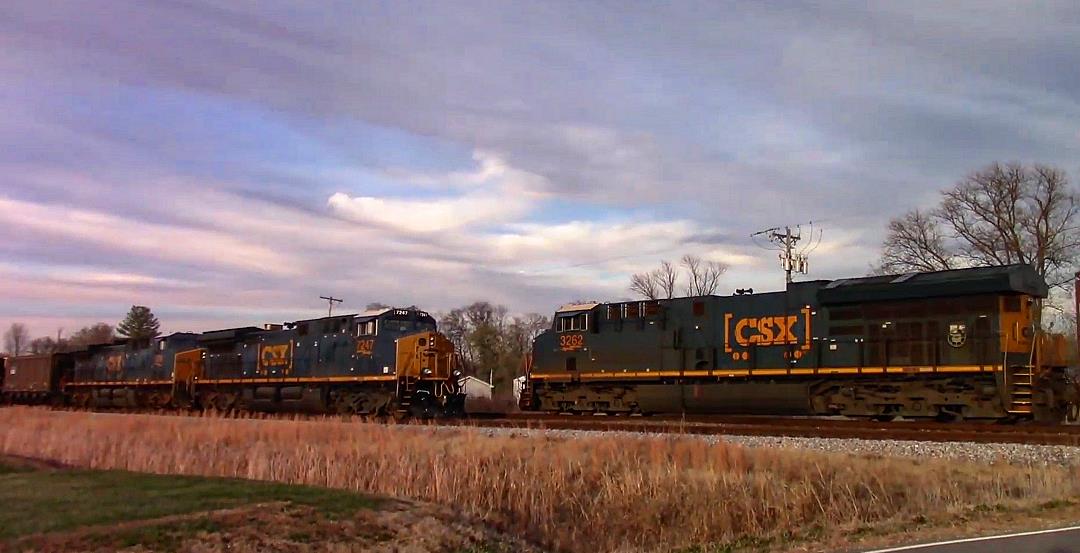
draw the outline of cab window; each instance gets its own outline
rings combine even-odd
[[[370,321],[358,323],[357,328],[357,336],[373,336],[377,334],[378,327],[377,320],[372,320]]]
[[[559,316],[556,323],[556,328],[557,332],[579,331],[587,330],[589,319],[588,313],[578,313],[580,314]]]

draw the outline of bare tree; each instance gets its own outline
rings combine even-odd
[[[938,207],[928,212],[914,211],[890,222],[888,235],[883,245],[880,272],[939,270],[969,266],[985,266],[1025,263],[1030,265],[1054,287],[1063,287],[1071,280],[1071,270],[1080,255],[1080,226],[1076,216],[1080,206],[1077,195],[1070,187],[1064,171],[1044,165],[1001,164],[995,163],[970,175],[942,193],[942,200]]]
[[[650,272],[636,273],[631,276],[630,291],[641,296],[646,299],[651,300],[658,299],[660,291],[656,277],[656,271]]]
[[[17,356],[23,353],[30,341],[30,337],[27,327],[21,323],[12,323],[4,335],[4,339],[5,351],[13,356]]]
[[[949,251],[946,243],[947,237],[941,225],[933,213],[916,209],[890,221],[888,228],[888,235],[877,272],[884,274],[892,272],[911,271],[925,272],[955,268],[960,263],[955,254]]]
[[[686,254],[681,260],[681,264],[686,270],[688,275],[686,287],[687,296],[696,296],[713,294],[719,286],[720,277],[726,272],[727,268],[725,264],[714,261],[707,261],[697,256]]]
[[[675,265],[665,260],[660,263],[660,267],[653,272],[657,284],[660,289],[661,297],[667,299],[674,298],[679,277],[679,270]]]
[[[679,289],[681,276],[685,273],[688,278],[682,287],[687,295],[706,295],[714,293],[718,287],[720,278],[727,270],[726,264],[713,261],[707,261],[698,256],[688,254],[682,257],[678,266],[666,260],[661,262],[659,268],[647,273],[637,273],[631,276],[630,290],[646,299],[672,299]],[[680,270],[681,266],[685,271]]]

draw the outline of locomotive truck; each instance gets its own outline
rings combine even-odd
[[[566,305],[556,311],[552,326],[534,340],[521,401],[522,409],[580,414],[721,413],[792,415],[838,415],[886,420],[899,416],[913,418],[1059,421],[1078,418],[1080,389],[1067,371],[1065,337],[1041,331],[1035,321],[1038,302],[1048,295],[1047,284],[1028,264],[791,283],[782,292]]]

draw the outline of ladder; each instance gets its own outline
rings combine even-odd
[[[1034,365],[1013,365],[1006,368],[1005,379],[1006,389],[1010,402],[1007,408],[1008,414],[1029,415],[1033,413]]]
[[[400,419],[408,417],[411,413],[411,405],[417,386],[416,381],[407,376],[399,379],[397,390],[398,400],[396,405],[395,416]]]

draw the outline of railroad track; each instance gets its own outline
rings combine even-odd
[[[414,420],[402,424],[473,427],[478,428],[505,428],[634,432],[655,434],[769,436],[820,438],[852,438],[872,440],[901,440],[933,442],[1011,443],[1022,444],[1080,446],[1080,425],[1042,425],[1031,423],[1010,425],[994,423],[949,423],[910,421],[881,422],[831,418],[757,416],[654,416],[646,417],[563,415],[535,413],[475,413],[463,419]],[[358,420],[334,415],[310,415],[294,413],[270,413],[235,411],[224,413],[183,410],[165,410],[147,411],[117,409],[90,411],[117,415],[132,413],[163,416],[202,416],[251,419],[324,420],[330,419]],[[66,407],[58,410],[85,412],[89,410]]]
[[[481,427],[551,429],[636,432],[662,434],[772,436],[827,438],[853,438],[875,440],[901,440],[943,442],[1004,443],[1080,446],[1080,426],[1055,426],[1030,424],[1010,425],[986,423],[946,423],[907,421],[880,422],[842,419],[725,416],[711,417],[621,417],[557,415],[523,413],[486,418],[471,417],[461,424]]]

